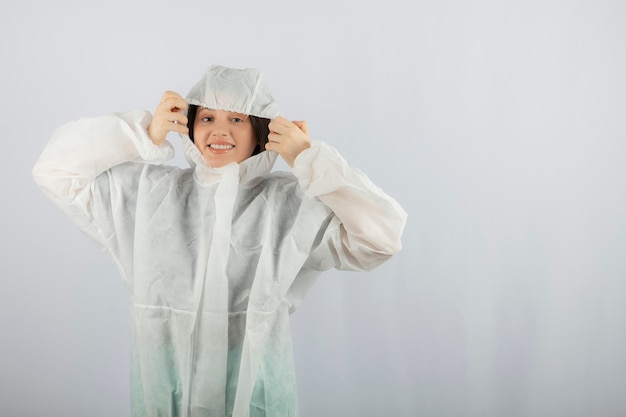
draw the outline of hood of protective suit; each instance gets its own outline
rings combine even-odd
[[[279,114],[274,100],[260,71],[252,68],[244,69],[236,69],[215,65],[206,69],[202,78],[192,88],[186,98],[188,103],[205,107],[210,109],[231,111],[271,119],[275,118]]]
[[[279,113],[275,101],[261,72],[255,68],[237,69],[214,65],[206,69],[202,77],[191,89],[186,98],[187,103],[211,109],[229,111],[270,119],[274,119]],[[202,155],[188,135],[182,135],[186,158],[192,167],[206,171],[219,171],[224,169],[233,169],[232,165],[240,165],[239,169],[242,176],[260,176],[270,172],[277,156],[276,152],[264,151],[247,159],[239,164],[233,163],[221,168],[214,168],[208,167]]]

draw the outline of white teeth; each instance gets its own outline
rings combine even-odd
[[[216,150],[225,150],[234,148],[234,146],[233,145],[219,144],[210,144],[209,147]]]

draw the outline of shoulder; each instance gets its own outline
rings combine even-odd
[[[297,177],[290,172],[276,171],[262,178],[260,182],[255,188],[255,194],[263,196],[266,201],[276,207],[280,207],[291,212],[299,212],[299,215],[308,217],[317,216],[326,217],[330,210],[316,197],[310,197],[306,195]]]
[[[281,207],[282,203],[289,202],[293,203],[301,200],[304,196],[299,186],[297,178],[292,174],[288,172],[274,172],[254,179],[241,185],[239,189],[239,198],[245,200],[250,201],[254,199],[263,200],[266,204],[270,204]]]
[[[299,186],[298,179],[291,172],[276,171],[260,179],[257,188],[265,191],[266,193],[283,195],[287,194],[295,196],[299,196],[302,194]]]
[[[174,177],[183,175],[187,172],[191,172],[191,169],[184,169],[174,166],[166,165],[135,162],[125,162],[109,169],[109,172],[117,176],[138,176],[151,179],[155,179],[157,180],[166,177]]]

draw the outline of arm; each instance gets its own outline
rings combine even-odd
[[[401,238],[407,215],[398,203],[373,184],[366,175],[354,168],[350,167],[337,151],[325,143],[319,142],[311,144],[306,123],[302,121],[291,122],[279,116],[270,123],[269,142],[265,149],[276,151],[292,167],[302,189],[307,197],[320,199],[337,217],[328,226],[318,244],[313,248],[309,262],[313,269],[321,270],[335,267],[340,269],[369,270],[379,265],[401,249]]]
[[[111,169],[124,163],[133,161],[157,164],[172,158],[173,150],[169,142],[157,147],[146,132],[152,117],[148,111],[123,112],[95,118],[84,118],[60,127],[54,134],[41,155],[33,170],[33,176],[37,184],[48,197],[75,223],[101,246],[108,250],[112,250],[107,242],[111,236],[110,228],[97,223],[97,215],[100,205],[95,203],[98,198],[104,198],[122,187],[108,187],[107,192],[98,192],[97,179],[105,172],[112,178],[103,185],[116,180],[111,173]],[[99,219],[104,223],[108,219]]]
[[[168,132],[188,133],[186,116],[179,111],[187,109],[187,104],[177,92],[165,91],[153,117],[146,111],[137,111],[118,113],[96,118],[84,118],[60,127],[48,143],[33,170],[33,176],[37,184],[48,197],[82,228],[92,235],[93,221],[94,214],[92,205],[96,181],[99,176],[114,167],[127,162],[141,162],[155,164],[160,164],[172,158],[174,153],[172,146],[165,139]]]
[[[72,202],[100,174],[115,166],[126,162],[137,161],[160,163],[172,157],[173,149],[171,145],[155,146],[146,132],[151,119],[151,114],[143,110],[134,112],[118,113],[95,118],[83,118],[62,126],[56,130],[33,169],[33,176],[38,186],[54,201]]]
[[[338,221],[335,225],[331,223],[319,245],[313,251],[311,258],[324,267],[334,266],[339,269],[362,270],[370,270],[385,261],[402,248],[401,239],[407,215],[397,202],[372,183],[367,176],[355,168],[350,167],[337,151],[323,142],[314,142],[310,147],[298,155],[294,163],[294,172],[305,194],[309,197],[318,199],[333,211]],[[334,265],[326,265],[332,261]]]

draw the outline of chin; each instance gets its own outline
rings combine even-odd
[[[233,162],[237,163],[241,163],[234,159],[225,159],[211,158],[207,158],[205,157],[204,159],[207,165],[212,168],[220,168],[225,166]]]

